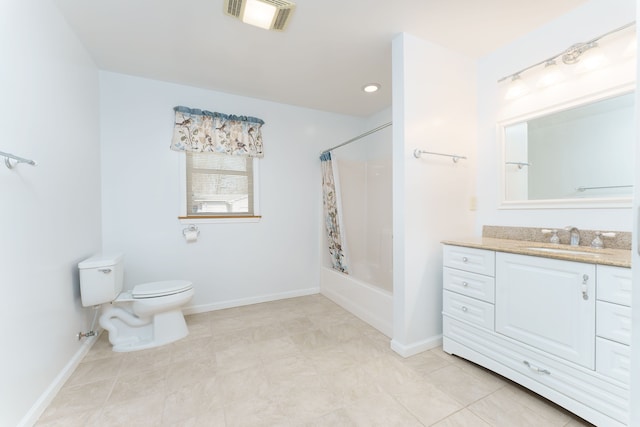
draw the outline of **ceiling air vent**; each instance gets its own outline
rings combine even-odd
[[[224,7],[225,13],[240,19],[246,23],[270,30],[282,31],[286,28],[296,6],[295,3],[285,0],[225,0]]]

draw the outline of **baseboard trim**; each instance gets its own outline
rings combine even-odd
[[[30,427],[35,424],[46,409],[86,355],[99,337],[99,332],[96,335],[88,338],[86,340],[51,383],[21,420],[17,427]]]
[[[402,344],[394,339],[391,342],[391,349],[401,356],[406,358],[414,355],[437,347],[442,345],[442,334],[437,336],[428,338],[428,339],[407,345]]]
[[[182,312],[186,315],[209,312],[223,309],[243,306],[279,300],[318,294],[320,293],[320,287],[312,287],[314,288],[301,289],[299,290],[261,296],[232,300],[209,304],[198,305],[185,307]]]

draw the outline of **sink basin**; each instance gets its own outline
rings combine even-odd
[[[526,249],[533,251],[537,251],[541,252],[558,254],[577,255],[584,256],[599,257],[601,254],[596,253],[577,250],[560,248],[535,247],[529,247]]]

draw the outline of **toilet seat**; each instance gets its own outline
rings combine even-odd
[[[167,281],[159,281],[136,285],[131,292],[132,299],[138,299],[153,298],[177,294],[187,291],[192,288],[192,282],[184,280],[171,280]]]

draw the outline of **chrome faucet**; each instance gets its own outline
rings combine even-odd
[[[578,246],[580,241],[580,236],[579,231],[576,227],[572,226],[568,226],[564,229],[570,233],[570,245],[573,246]]]

